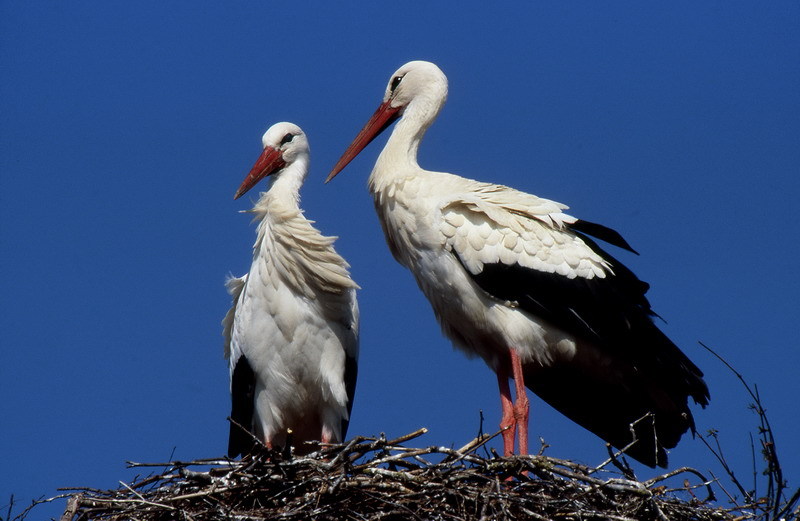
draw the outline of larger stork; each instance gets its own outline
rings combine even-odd
[[[259,222],[250,272],[242,277],[229,279],[227,286],[234,303],[223,321],[225,342],[224,353],[229,362],[232,405],[228,455],[232,457],[249,452],[253,445],[253,434],[267,447],[284,446],[289,431],[298,449],[303,451],[303,441],[341,442],[346,435],[356,382],[358,347],[359,316],[355,292],[357,285],[349,276],[347,263],[332,247],[335,237],[324,237],[304,215],[299,206],[299,190],[308,172],[309,148],[306,136],[296,124],[283,122],[273,125],[263,136],[263,152],[233,198],[238,198],[267,176],[273,176],[272,186],[261,195],[252,211]]]
[[[627,454],[648,466],[667,466],[667,453],[694,424],[687,397],[704,406],[710,398],[700,370],[653,324],[651,307],[645,295],[649,286],[597,245],[590,235],[633,252],[627,242],[614,230],[564,214],[567,206],[501,185],[479,182],[447,173],[427,171],[418,166],[416,150],[447,98],[447,78],[435,64],[412,60],[391,75],[382,103],[329,174],[329,181],[392,122],[399,119],[369,178],[369,187],[389,248],[398,262],[410,269],[430,303],[445,335],[461,350],[481,357],[497,374],[501,397],[504,454],[512,454],[517,430],[520,454],[527,454],[528,405],[526,386],[566,416],[617,447],[627,447]],[[512,400],[509,378],[515,382],[516,402]]]

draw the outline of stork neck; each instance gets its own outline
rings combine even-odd
[[[378,164],[391,165],[392,171],[404,171],[413,168],[418,167],[417,156],[419,145],[422,137],[426,129],[413,125],[406,118],[401,118],[398,122],[377,161]]]
[[[426,104],[412,103],[407,108],[393,130],[387,143],[380,155],[373,171],[373,176],[377,186],[390,182],[390,178],[405,177],[420,170],[417,159],[419,146],[422,139],[435,118],[439,110],[424,110],[432,108]]]
[[[309,162],[307,157],[301,157],[296,158],[292,163],[287,166],[274,178],[271,186],[264,197],[272,205],[278,204],[288,207],[295,208],[299,208],[300,195],[299,191],[304,181],[308,171]]]

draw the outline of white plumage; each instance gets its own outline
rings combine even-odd
[[[500,185],[479,182],[446,173],[425,171],[416,163],[419,143],[447,98],[447,79],[438,67],[430,62],[414,61],[403,66],[392,75],[382,103],[328,176],[331,180],[386,127],[398,121],[369,178],[369,187],[390,249],[399,262],[411,270],[447,336],[467,354],[480,356],[497,374],[502,404],[505,454],[513,453],[515,430],[519,429],[519,451],[526,454],[528,405],[525,384],[561,412],[620,448],[634,441],[630,425],[646,416],[635,428],[637,441],[627,454],[649,465],[666,465],[666,453],[694,423],[686,402],[688,397],[705,406],[709,394],[699,369],[654,325],[645,295],[648,286],[595,244],[589,235],[633,251],[620,235],[611,229],[564,214],[566,206]],[[515,381],[516,403],[510,398],[509,377]]]
[[[231,457],[249,452],[253,438],[236,424],[250,431],[268,447],[285,445],[288,431],[300,451],[304,441],[341,442],[345,436],[354,393],[357,369],[359,316],[355,292],[357,286],[348,273],[348,263],[333,250],[334,237],[324,237],[304,215],[299,206],[299,190],[308,172],[309,148],[305,134],[293,123],[277,123],[263,135],[264,151],[236,194],[237,199],[265,176],[273,175],[272,187],[262,194],[252,211],[259,223],[250,272],[242,277],[229,279],[227,286],[234,303],[224,320],[225,354],[231,372],[232,420],[228,452]]]

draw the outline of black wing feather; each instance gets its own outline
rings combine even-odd
[[[637,251],[631,247],[629,243],[625,240],[619,232],[600,224],[578,219],[575,223],[569,225],[570,229],[595,237],[615,246],[629,251],[638,255]]]
[[[600,225],[579,221],[573,233],[611,264],[613,272],[604,278],[570,278],[517,265],[485,264],[481,273],[471,275],[476,284],[487,293],[500,300],[516,302],[519,308],[584,341],[582,345],[595,349],[595,356],[577,357],[569,361],[559,360],[547,368],[528,363],[525,368],[526,383],[530,389],[565,415],[617,447],[623,447],[632,441],[629,425],[649,414],[653,414],[655,425],[642,422],[636,429],[637,444],[626,453],[649,466],[665,466],[667,460],[664,448],[674,447],[684,432],[695,427],[687,402],[688,396],[705,407],[709,394],[701,372],[652,322],[653,313],[645,294],[649,286],[582,233],[593,233],[615,245],[633,251],[617,232]],[[597,367],[597,352],[612,362],[606,367]]]
[[[341,429],[342,443],[346,438],[346,436],[349,425],[349,420],[353,405],[357,379],[358,365],[357,359],[354,357],[346,356],[344,377],[345,385],[348,398],[347,409],[348,415],[348,419],[342,419]]]
[[[252,433],[243,429],[252,429],[256,377],[246,357],[241,355],[235,366],[231,381],[231,419],[229,435],[228,456],[234,458],[240,454],[245,455],[252,451],[254,444]]]

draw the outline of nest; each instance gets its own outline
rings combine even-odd
[[[612,454],[607,464],[594,468],[542,455],[501,458],[480,449],[492,436],[482,436],[459,450],[443,447],[411,448],[402,445],[424,433],[424,429],[396,439],[357,437],[345,444],[324,446],[307,456],[295,457],[289,453],[264,450],[239,461],[225,459],[159,464],[130,463],[132,467],[166,468],[162,473],[143,478],[114,490],[72,489],[62,521],[117,520],[281,520],[331,519],[376,520],[409,519],[444,520],[514,519],[555,520],[590,519],[679,521],[684,520],[712,521],[753,517],[738,511],[710,506],[713,495],[708,481],[693,469],[680,469],[644,482],[636,481]],[[683,487],[671,489],[666,483],[687,472]],[[618,465],[619,470],[611,471],[601,467]],[[706,499],[696,497],[699,490]]]

